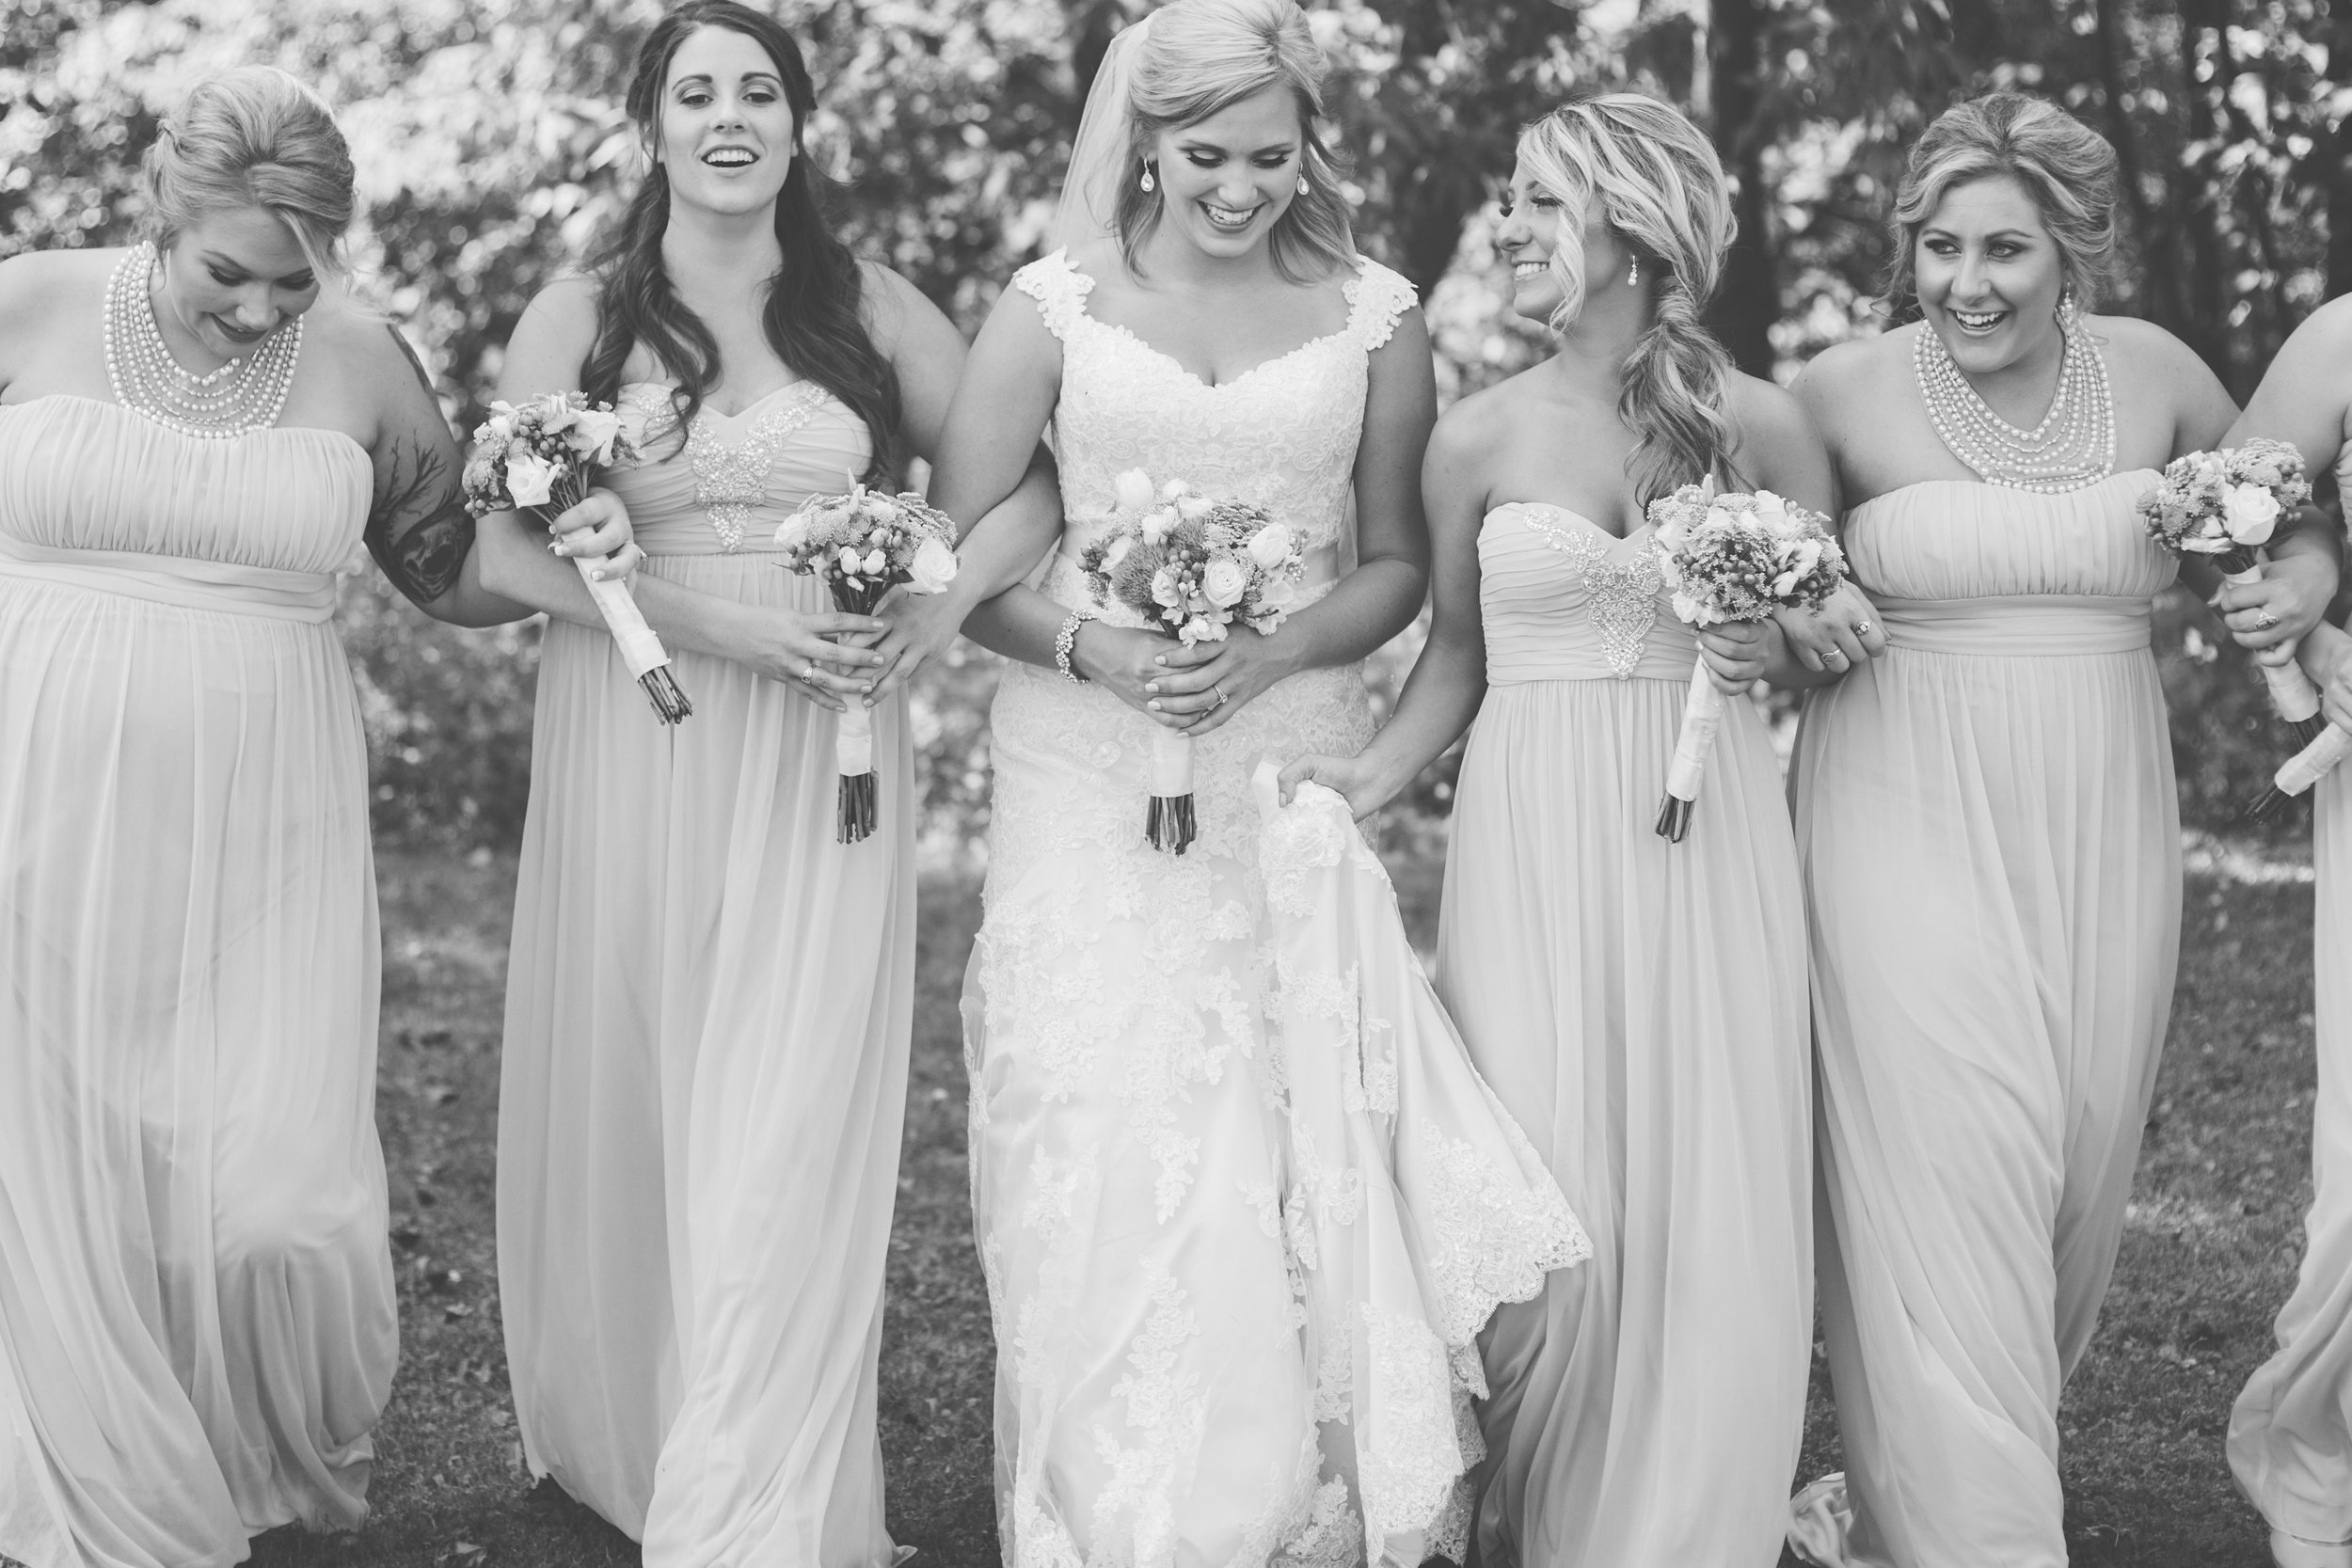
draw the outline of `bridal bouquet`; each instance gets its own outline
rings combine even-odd
[[[1116,477],[1111,526],[1082,551],[1080,564],[1098,605],[1116,601],[1137,613],[1147,628],[1189,645],[1225,640],[1236,621],[1266,635],[1276,631],[1293,605],[1304,568],[1302,550],[1294,531],[1253,504],[1201,496],[1179,479],[1155,488],[1145,471],[1131,468]],[[1147,841],[1155,848],[1181,856],[1197,836],[1190,736],[1155,725],[1151,758],[1152,795],[1147,814]]]
[[[587,498],[596,470],[635,463],[642,426],[630,413],[592,402],[581,392],[551,392],[518,405],[494,402],[491,416],[472,434],[478,452],[465,469],[463,483],[469,511],[476,516],[510,510],[527,513],[547,523]],[[674,725],[691,713],[692,706],[669,672],[670,657],[640,612],[626,581],[598,579],[591,575],[598,562],[577,556],[573,560],[629,669],[663,722]]]
[[[1819,609],[1844,580],[1845,559],[1826,518],[1761,490],[1754,495],[1717,492],[1711,478],[1703,485],[1687,485],[1651,503],[1647,511],[1663,578],[1678,618],[1695,626],[1764,620],[1782,608]],[[1703,661],[1695,668],[1656,828],[1658,833],[1678,844],[1688,831],[1704,765],[1722,721],[1724,700]]]
[[[2312,493],[2299,451],[2289,443],[2257,436],[2237,447],[2185,454],[2168,465],[2160,483],[2138,501],[2137,510],[2151,539],[2174,553],[2207,555],[2233,584],[2249,584],[2263,576],[2259,548],[2270,541],[2280,522],[2309,501]],[[2297,746],[2310,746],[2323,730],[2318,692],[2295,659],[2296,644],[2290,641],[2257,655],[2276,711],[2290,726]]]
[[[912,491],[894,496],[868,489],[853,480],[848,493],[811,497],[777,529],[774,541],[785,556],[784,565],[798,574],[822,577],[838,610],[869,616],[891,587],[904,582],[914,594],[942,593],[957,576],[956,529],[951,519]],[[873,832],[878,816],[878,784],[872,763],[872,716],[862,705],[849,704],[840,717],[836,736],[838,842],[858,844]]]

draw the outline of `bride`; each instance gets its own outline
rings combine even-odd
[[[1435,406],[1430,350],[1408,281],[1355,253],[1332,163],[1314,133],[1322,59],[1293,0],[1177,0],[1118,37],[1094,87],[1073,162],[1057,251],[1018,272],[977,342],[945,435],[933,499],[967,527],[1014,488],[1050,420],[1068,524],[1035,589],[1019,584],[1052,541],[995,519],[972,531],[954,592],[884,609],[894,679],[947,639],[974,603],[968,632],[1010,657],[993,713],[995,782],[986,906],[965,995],[976,1228],[998,1338],[997,1479],[1005,1561],[1015,1567],[1404,1563],[1458,1544],[1462,1472],[1477,1455],[1460,1393],[1484,1392],[1471,1337],[1499,1299],[1527,1299],[1585,1243],[1541,1164],[1477,1081],[1408,956],[1380,879],[1392,960],[1293,973],[1294,930],[1267,907],[1250,773],[1263,759],[1359,750],[1375,730],[1359,663],[1417,612],[1428,557],[1417,477]],[[1279,629],[1184,650],[1090,597],[1076,561],[1113,503],[1115,476],[1132,468],[1266,507],[1310,546],[1300,609]],[[1193,736],[1199,839],[1180,859],[1145,845],[1146,761],[1158,725]],[[1381,878],[1342,809],[1326,860]],[[1326,1021],[1346,1035],[1334,1070],[1310,1078]]]

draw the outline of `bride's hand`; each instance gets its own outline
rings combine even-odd
[[[1386,785],[1377,778],[1378,769],[1362,754],[1350,758],[1317,755],[1301,756],[1283,768],[1279,776],[1281,801],[1286,805],[1292,802],[1300,784],[1311,781],[1340,793],[1345,800],[1352,816],[1360,819],[1382,808],[1402,787]]]
[[[626,580],[644,559],[644,553],[633,541],[633,527],[621,499],[609,490],[595,489],[586,499],[556,516],[548,527],[553,539],[548,548],[559,557],[609,557],[590,569],[596,580]]]
[[[1099,620],[1086,620],[1079,624],[1073,642],[1071,661],[1074,670],[1092,683],[1104,688],[1132,707],[1167,726],[1182,729],[1186,718],[1155,709],[1156,704],[1147,690],[1147,684],[1167,673],[1156,660],[1179,646],[1153,633],[1110,626]]]
[[[1260,693],[1295,672],[1290,661],[1290,646],[1235,622],[1223,641],[1165,647],[1156,659],[1162,668],[1146,686],[1154,714],[1197,738],[1219,727]]]
[[[829,641],[827,634],[880,634],[888,630],[886,624],[872,617],[835,611],[805,613],[779,608],[739,605],[728,618],[724,638],[724,656],[764,676],[782,683],[818,705],[841,713],[846,700],[861,700],[872,684],[882,657],[869,648]]]

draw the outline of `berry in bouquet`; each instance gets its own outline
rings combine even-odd
[[[2237,447],[2185,454],[2168,465],[2160,483],[2140,499],[2137,508],[2151,539],[2176,555],[2201,554],[2213,561],[2230,583],[2243,585],[2259,580],[2264,567],[2260,548],[2271,541],[2280,524],[2311,500],[2312,490],[2299,451],[2292,444],[2258,436]],[[2319,693],[2295,659],[2296,644],[2289,641],[2256,655],[2276,712],[2290,726],[2296,747],[2309,747],[2322,732]]]
[[[1267,635],[1278,629],[1295,600],[1305,563],[1296,533],[1256,504],[1202,496],[1180,479],[1155,488],[1147,473],[1133,468],[1118,475],[1110,527],[1083,549],[1080,563],[1094,599],[1106,609],[1116,604],[1138,617],[1144,628],[1186,645],[1224,641],[1236,622]],[[1151,797],[1146,818],[1146,840],[1156,849],[1181,856],[1198,836],[1191,736],[1155,723],[1150,763]]]
[[[1647,513],[1663,578],[1678,618],[1694,626],[1763,621],[1783,608],[1820,609],[1845,579],[1845,559],[1826,517],[1768,493],[1718,493],[1711,476],[1704,484],[1687,485],[1650,503]],[[1722,722],[1724,699],[1703,660],[1695,667],[1656,827],[1658,834],[1678,844],[1688,832],[1703,769]]]
[[[575,391],[558,391],[516,404],[493,403],[491,417],[474,431],[476,452],[464,473],[468,510],[477,516],[506,510],[527,513],[546,524],[587,498],[598,470],[633,465],[639,458],[634,417]],[[691,714],[691,705],[670,673],[670,657],[644,618],[626,582],[593,576],[601,560],[572,558],[630,671],[663,723],[674,725]]]
[[[954,522],[913,491],[891,496],[853,481],[848,493],[810,497],[779,528],[774,538],[790,571],[821,578],[837,610],[870,616],[892,587],[903,583],[912,593],[929,594],[944,592],[958,573]],[[878,821],[878,783],[872,764],[872,715],[866,707],[855,702],[845,705],[836,731],[837,841],[853,845],[871,835]]]

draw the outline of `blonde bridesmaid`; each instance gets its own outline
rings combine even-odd
[[[285,72],[248,67],[204,79],[164,122],[147,160],[148,239],[128,249],[35,252],[0,264],[0,1556],[38,1568],[208,1568],[246,1560],[252,1536],[282,1525],[350,1529],[367,1516],[375,1425],[389,1394],[398,1346],[383,1164],[373,1121],[379,948],[360,711],[333,624],[337,578],[369,551],[398,589],[434,618],[475,626],[519,617],[573,569],[537,546],[510,600],[482,591],[452,436],[405,344],[343,289],[338,249],[355,207],[353,162],[326,104]],[[599,552],[627,539],[614,528],[580,543]]]
[[[2315,786],[2314,849],[2318,889],[2314,954],[2318,1086],[2313,1114],[2313,1202],[2306,1223],[2307,1247],[2295,1291],[2276,1319],[2277,1352],[2251,1378],[2232,1410],[2227,1453],[2240,1485],[2271,1527],[2271,1553],[2280,1568],[2352,1568],[2352,978],[2344,960],[2352,934],[2352,771],[2339,768]],[[2312,314],[2283,346],[2228,440],[2267,436],[2296,444],[2314,476],[2333,467],[2341,496],[2352,487],[2352,302],[2339,299]],[[2337,580],[2326,555],[2312,554],[2300,578],[2224,590],[2219,601],[2234,632],[2251,648],[2300,638],[2302,661],[2323,686],[2328,719],[2352,728],[2352,637],[2319,619]]]
[[[897,1180],[914,965],[914,777],[903,700],[872,707],[882,822],[862,844],[836,843],[834,731],[846,703],[864,703],[883,672],[878,655],[824,641],[882,624],[834,612],[816,580],[779,569],[774,529],[809,494],[895,480],[905,456],[929,452],[961,367],[962,343],[942,314],[895,273],[856,261],[828,227],[802,138],[816,99],[800,50],[778,22],[730,0],[693,0],[658,22],[641,48],[627,101],[654,165],[595,273],[545,290],[518,324],[501,386],[509,399],[578,387],[645,416],[647,459],[580,510],[633,513],[649,557],[636,597],[670,649],[695,712],[674,731],[658,724],[578,583],[544,647],[507,1003],[499,1150],[499,1263],[510,1372],[527,1462],[644,1544],[646,1563],[887,1568],[897,1554],[886,1529],[875,1399],[884,1267]],[[485,520],[495,563],[537,554],[508,515]]]
[[[1812,1320],[1805,970],[1798,866],[1774,756],[1746,691],[1770,666],[1794,671],[1776,630],[1735,626],[1696,634],[1674,615],[1649,546],[1645,503],[1703,476],[1829,508],[1828,460],[1789,394],[1738,372],[1700,322],[1735,230],[1724,175],[1707,137],[1667,104],[1617,93],[1566,104],[1522,133],[1498,245],[1512,265],[1515,309],[1559,331],[1557,352],[1538,367],[1456,404],[1438,422],[1422,477],[1436,547],[1435,622],[1391,721],[1356,758],[1304,758],[1284,775],[1338,787],[1359,815],[1377,809],[1470,728],[1454,816],[1439,940],[1440,991],[1482,1073],[1534,1141],[1593,1237],[1595,1257],[1526,1304],[1502,1307],[1482,1343],[1489,1385],[1473,1560],[1539,1568],[1768,1568],[1777,1560],[1801,1434]],[[1733,701],[1685,843],[1671,845],[1653,829],[1694,661]],[[1831,617],[1859,654],[1851,610]]]
[[[1913,1568],[2058,1568],[2066,1561],[2057,1417],[2060,1391],[2090,1340],[2112,1267],[2172,992],[2180,913],[2179,838],[2166,713],[2149,638],[2151,600],[2173,579],[2173,562],[2145,537],[2134,508],[2170,457],[2216,443],[2235,415],[2217,379],[2184,345],[2153,325],[2091,313],[2113,254],[2117,160],[2104,139],[2047,102],[2000,91],[1947,110],[1913,148],[1898,196],[1894,305],[1922,319],[1820,356],[1795,384],[1831,448],[1851,567],[1881,610],[1889,651],[1810,697],[1795,762],[1795,813],[1807,885],[1820,1079],[1820,1291],[1847,1469],[1800,1497],[1791,1541],[1806,1562]]]

